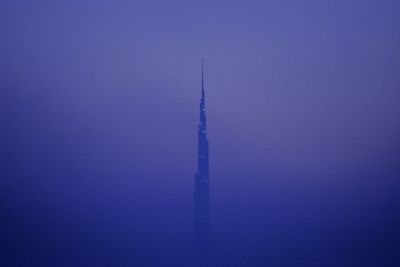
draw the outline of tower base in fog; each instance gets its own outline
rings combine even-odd
[[[212,261],[212,246],[211,242],[206,243],[208,244],[194,244],[194,257],[195,265],[193,266],[200,267],[206,267],[211,265]]]

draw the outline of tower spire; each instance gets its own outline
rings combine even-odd
[[[204,58],[202,58],[201,65],[202,71],[201,82],[202,96],[203,101],[205,96],[204,87]]]

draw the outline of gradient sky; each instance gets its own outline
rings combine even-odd
[[[210,147],[212,228],[216,248],[221,262],[235,262],[244,266],[396,266],[400,261],[396,256],[400,242],[400,204],[400,104],[400,2],[396,0],[277,1],[37,1],[1,0],[0,5],[0,153],[1,165],[0,196],[5,264],[19,263],[26,266],[69,264],[80,265],[110,262],[113,266],[136,262],[147,266],[154,255],[161,255],[166,243],[176,255],[185,255],[191,242],[192,202],[195,169],[201,58],[205,58],[205,80]],[[72,248],[83,242],[78,253]]]

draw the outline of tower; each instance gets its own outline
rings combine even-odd
[[[208,261],[210,254],[210,246],[209,221],[209,146],[207,138],[206,129],[205,97],[204,84],[204,64],[202,59],[201,97],[200,102],[200,115],[198,129],[198,138],[197,161],[197,171],[195,175],[194,206],[194,251],[196,260],[200,263]]]

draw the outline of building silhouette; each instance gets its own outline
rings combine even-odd
[[[194,252],[196,261],[201,264],[208,262],[210,257],[211,247],[209,228],[209,144],[207,139],[206,128],[205,98],[204,83],[204,64],[202,59],[201,97],[200,102],[200,115],[198,129],[198,138],[197,161],[197,171],[195,175],[194,206]]]

